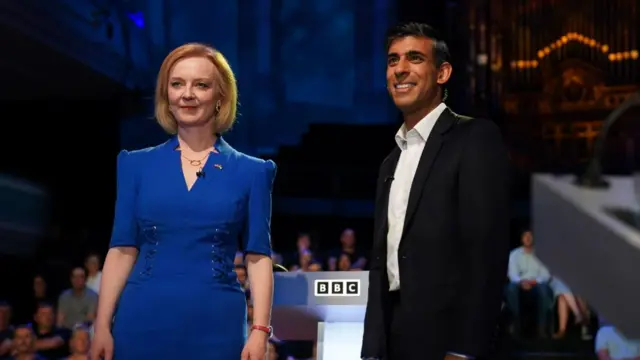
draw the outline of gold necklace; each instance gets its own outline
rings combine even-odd
[[[209,153],[201,159],[199,160],[193,160],[188,158],[182,154],[181,154],[183,158],[187,160],[190,164],[192,166],[197,167],[202,165],[203,161],[204,161],[209,157],[210,153]]]

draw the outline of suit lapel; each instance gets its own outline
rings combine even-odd
[[[410,191],[403,230],[403,234],[400,246],[402,246],[402,241],[406,232],[410,225],[419,203],[423,190],[425,184],[428,178],[435,160],[445,140],[445,133],[450,129],[452,125],[456,123],[456,115],[447,108],[440,116],[429,135],[419,161],[418,167],[415,174]]]
[[[378,187],[380,192],[378,195],[378,203],[376,207],[376,220],[377,227],[375,235],[375,238],[378,244],[386,244],[386,235],[388,227],[388,213],[389,195],[392,181],[400,154],[400,149],[396,146],[389,156],[384,161],[380,174]],[[386,253],[386,246],[384,246],[384,250]]]

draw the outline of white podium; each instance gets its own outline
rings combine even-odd
[[[583,297],[609,322],[616,326],[629,338],[640,338],[640,233],[633,214],[640,211],[636,199],[632,177],[608,177],[609,189],[587,189],[574,184],[575,176],[559,176],[539,174],[532,178],[532,212],[537,254],[550,271],[566,282],[573,292]]]
[[[364,318],[367,300],[368,282],[368,272],[359,271],[357,272],[293,272],[287,273],[283,272],[275,273],[275,285],[272,320],[276,336],[282,340],[317,340],[317,360],[356,360],[360,358]],[[342,294],[316,294],[316,286],[318,281],[328,284],[338,283],[342,285]],[[354,294],[354,286],[357,282],[359,291]],[[347,292],[346,286],[350,287]]]

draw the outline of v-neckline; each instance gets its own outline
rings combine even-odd
[[[201,177],[196,175],[195,181],[189,186],[188,180],[183,166],[182,157],[183,157],[180,149],[175,149],[178,155],[179,165],[179,170],[183,185],[187,193],[191,193],[201,179]],[[218,153],[215,149],[211,150],[202,164],[199,169],[195,171],[205,170],[210,158],[214,155]]]
[[[218,170],[221,170],[224,165],[228,150],[228,146],[224,141],[220,134],[216,134],[217,138],[207,157],[197,171],[201,168],[204,176],[197,176],[190,188],[186,176],[186,174],[182,166],[182,152],[180,149],[178,137],[174,136],[168,141],[171,151],[175,153],[176,160],[175,160],[178,167],[177,172],[171,171],[171,173],[180,178],[175,180],[181,182],[181,188],[188,193],[194,192],[199,185],[197,184],[203,180],[209,172],[214,172]],[[216,159],[211,160],[212,156]],[[212,177],[215,174],[211,174]]]

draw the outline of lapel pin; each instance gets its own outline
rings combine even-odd
[[[214,168],[215,167],[220,170],[222,170],[222,165],[218,164],[214,164]]]

